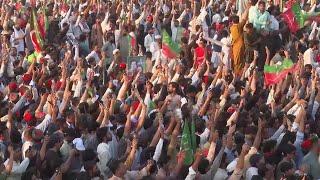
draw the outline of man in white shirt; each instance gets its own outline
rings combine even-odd
[[[144,47],[146,48],[146,52],[150,51],[150,46],[151,44],[154,40],[154,28],[150,28],[148,31],[148,35],[144,38]]]
[[[309,49],[304,52],[303,58],[304,62],[304,66],[308,64],[310,64],[314,66],[318,63],[315,60],[315,56],[318,50],[319,42],[319,41],[315,40],[317,41],[310,41],[309,45]]]
[[[9,146],[8,149],[10,156],[4,163],[5,167],[9,169],[10,170],[8,176],[5,178],[8,180],[14,180],[21,179],[22,174],[25,172],[30,162],[30,158],[34,155],[33,154],[32,150],[28,150],[24,153],[26,153],[26,157],[21,163],[20,161],[22,157],[22,152],[20,147],[15,147]],[[12,168],[9,168],[10,167]]]
[[[159,54],[161,49],[160,47],[161,43],[161,37],[160,35],[156,35],[155,37],[155,41],[150,44],[150,51],[152,54],[152,60],[154,61]]]
[[[105,179],[111,176],[112,174],[108,167],[107,169],[107,164],[111,158],[117,159],[117,155],[116,150],[117,145],[115,137],[113,137],[108,127],[101,127],[103,128],[99,128],[96,133],[99,143],[100,143],[97,148],[97,152],[99,161],[97,164],[98,167],[101,173],[105,178]]]
[[[10,40],[12,47],[15,47],[16,48],[18,52],[24,52],[24,40],[25,34],[23,30],[21,28],[19,24],[19,22],[18,20],[16,24],[13,28],[14,31],[13,32],[11,36]]]

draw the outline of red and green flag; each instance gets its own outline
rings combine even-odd
[[[36,52],[39,52],[37,53],[41,52],[41,46],[39,42],[35,31],[34,30],[30,32],[30,35],[32,43]]]
[[[290,32],[294,33],[298,31],[300,28],[304,27],[304,25],[306,20],[310,16],[303,12],[299,4],[300,3],[292,2],[294,1],[289,1],[287,4],[287,10],[281,14],[289,28]]]
[[[47,32],[49,28],[49,26],[48,17],[47,17],[45,8],[43,8],[41,14],[40,14],[38,22],[39,26],[39,30],[42,37],[43,38],[45,38]]]
[[[31,33],[30,31],[31,40],[33,44],[36,51],[36,52],[40,52],[42,48],[43,44],[43,40],[41,36],[42,36],[40,31],[39,28],[39,24],[36,17],[36,13],[34,9],[32,11],[31,25]]]
[[[172,39],[166,31],[163,31],[162,34],[162,53],[168,58],[172,59],[177,57],[181,50],[179,44],[173,41]]]
[[[279,65],[270,65],[272,66],[266,65],[264,66],[264,70],[265,82],[267,86],[275,84],[279,82],[286,77],[287,74],[292,72],[295,71],[298,66],[298,65],[293,63],[292,60],[288,59],[284,59],[284,61]]]

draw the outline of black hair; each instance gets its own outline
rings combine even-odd
[[[309,47],[312,48],[315,46],[316,46],[320,43],[319,42],[318,40],[313,40],[309,42]]]
[[[275,146],[276,148],[276,145],[277,141],[275,140],[269,140],[264,142],[262,147],[263,153],[271,152],[271,151]]]
[[[107,136],[109,129],[108,131],[108,127],[104,127],[97,129],[96,133],[97,139],[99,143],[103,142],[103,138],[106,136]]]
[[[266,5],[267,4],[263,1],[259,1],[258,4],[258,6],[262,5]]]
[[[257,167],[257,164],[260,160],[261,159],[263,158],[263,155],[259,154],[254,154],[250,157],[249,161],[251,166],[253,167]]]
[[[209,163],[208,159],[204,158],[202,158],[199,164],[198,169],[201,175],[202,174],[206,174],[207,170],[208,166],[209,168]]]
[[[13,128],[10,132],[10,141],[15,144],[20,144],[22,142],[21,138],[21,134],[18,130],[14,128],[14,130]]]
[[[89,148],[82,152],[82,160],[85,161],[91,161],[96,159],[97,157],[97,155],[93,149]]]
[[[54,147],[55,144],[62,141],[62,139],[59,134],[55,133],[50,136],[48,144],[47,143],[47,148],[51,148]]]
[[[87,102],[81,102],[78,107],[81,114],[82,113],[87,113],[89,110],[89,106]]]
[[[152,53],[148,51],[148,52],[145,53],[146,57],[147,58],[151,59],[152,57]]]
[[[293,168],[293,164],[290,162],[284,161],[280,166],[280,170],[283,174],[284,173]]]
[[[295,146],[291,144],[286,144],[288,145],[284,146],[283,153],[285,156],[291,153],[296,151],[296,147]]]
[[[234,24],[238,24],[240,20],[239,21],[239,16],[235,16],[237,15],[231,17],[232,21]]]
[[[114,159],[110,159],[107,163],[107,166],[113,174],[115,174],[121,163],[121,161],[119,160]]]
[[[249,23],[244,26],[248,29],[253,29],[253,24],[251,23]]]

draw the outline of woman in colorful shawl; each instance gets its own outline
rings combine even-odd
[[[239,76],[241,75],[241,71],[244,66],[244,60],[245,48],[243,36],[243,29],[246,22],[248,18],[248,10],[250,7],[250,5],[248,5],[247,8],[242,17],[242,19],[240,22],[238,16],[234,16],[232,19],[233,24],[232,25],[230,28],[230,30],[232,41],[232,63],[233,69],[236,75]]]

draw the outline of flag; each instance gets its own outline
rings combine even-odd
[[[179,44],[174,42],[167,32],[165,31],[163,31],[162,34],[163,39],[162,40],[162,52],[166,57],[171,59],[176,58],[178,54],[179,54],[181,50]]]
[[[299,4],[300,3],[290,2],[292,3],[287,3],[287,7],[288,9],[283,13],[281,15],[284,19],[286,23],[288,26],[289,30],[293,33],[297,32],[300,28],[304,27],[305,19],[306,21],[307,17],[309,16],[302,12],[301,8]]]
[[[298,66],[298,65],[293,63],[292,60],[288,59],[284,59],[284,61],[279,65],[271,65],[273,66],[266,65],[264,66],[264,70],[265,82],[267,86],[278,83],[280,81],[284,78],[285,78],[287,74],[292,72],[295,71]]]
[[[194,119],[192,119],[191,126],[191,143],[193,152],[196,152],[197,146],[196,140],[195,129],[195,123]]]
[[[40,33],[43,39],[44,38],[45,38],[47,32],[49,27],[48,17],[47,17],[45,8],[42,8],[42,12],[40,16],[39,15],[38,25]]]
[[[184,164],[187,165],[191,165],[193,161],[193,155],[194,151],[192,145],[193,147],[192,139],[189,124],[189,122],[185,121],[184,124],[184,126],[182,134],[180,150],[183,151],[184,151],[185,155]]]
[[[39,52],[37,53],[41,52],[41,47],[39,42],[35,31],[34,30],[30,32],[30,35],[32,43],[36,52]]]
[[[34,9],[32,11],[31,25],[31,29],[32,31],[30,33],[31,39],[35,49],[37,52],[41,51],[41,49],[43,45],[43,41],[41,36],[42,36],[39,29],[39,24],[36,17],[36,13]]]
[[[134,50],[136,46],[136,41],[135,34],[133,33],[129,33],[128,37],[129,47],[129,51],[131,54],[133,49]]]
[[[299,30],[299,25],[297,21],[295,19],[293,11],[290,9],[288,9],[288,10],[281,14],[281,15],[284,19],[284,20],[288,27],[290,31],[291,32],[295,33],[296,32]]]
[[[299,25],[299,28],[302,28],[304,25],[306,17],[306,15],[304,15],[304,12],[303,14],[300,6],[298,3],[295,3],[291,8],[295,16],[295,18]]]

